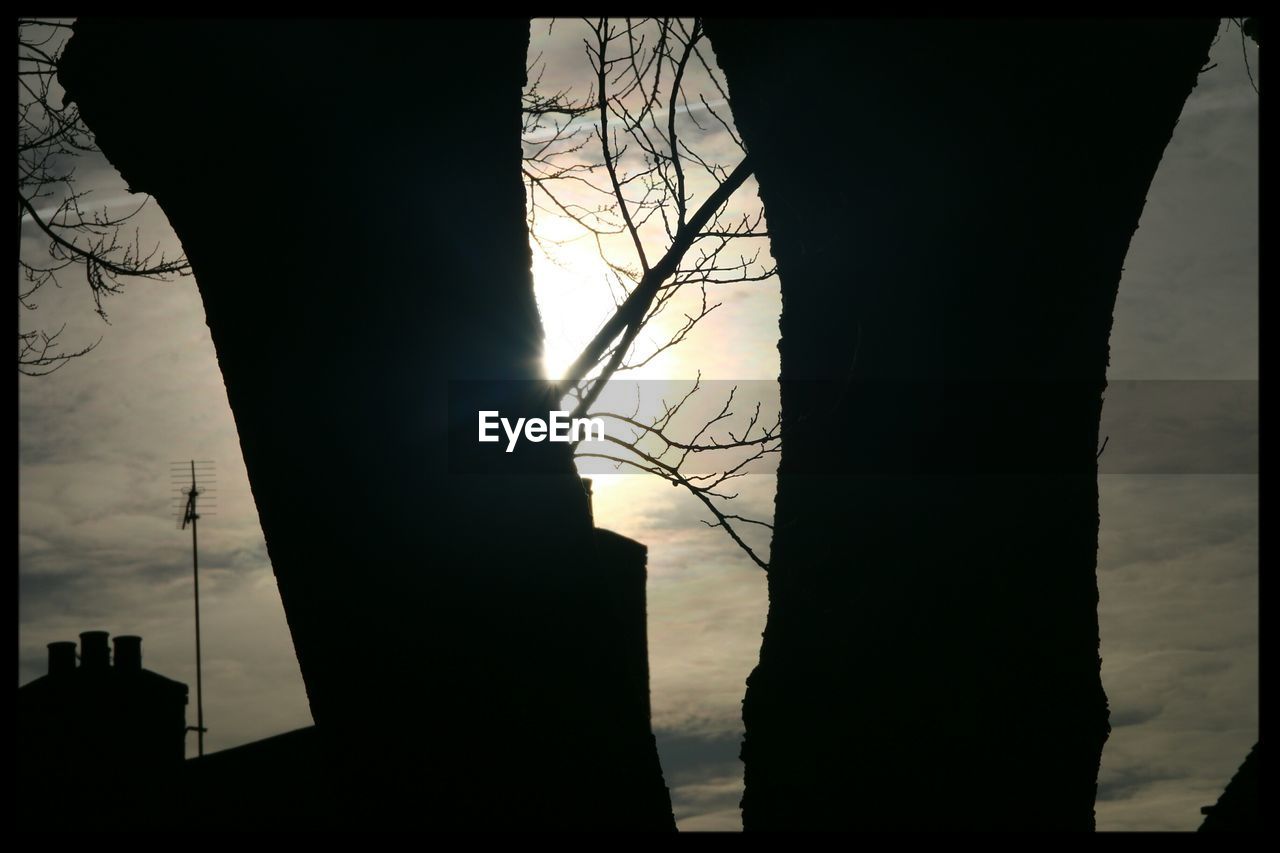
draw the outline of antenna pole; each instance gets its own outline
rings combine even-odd
[[[192,482],[187,513],[192,528],[193,570],[195,617],[196,664],[197,674],[197,720],[198,756],[204,756],[204,737],[205,729],[203,720],[201,639],[198,572],[197,523],[199,516],[196,511],[196,503],[199,492],[196,483],[194,459],[191,463]]]
[[[187,727],[186,731],[197,731],[198,757],[203,757],[205,729],[203,711],[203,682],[198,550],[198,501],[201,496],[205,496],[207,505],[216,514],[216,489],[206,484],[202,487],[197,480],[196,460],[192,459],[189,463],[173,462],[170,468],[171,485],[185,498],[185,503],[178,504],[181,509],[181,530],[190,525],[192,534],[192,553],[196,666],[196,697],[197,725]],[[200,461],[199,474],[207,480],[211,479],[213,461]],[[189,464],[190,486],[185,486],[184,481]]]

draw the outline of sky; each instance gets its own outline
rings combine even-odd
[[[1161,165],[1126,261],[1111,338],[1112,404],[1105,409],[1099,566],[1102,673],[1114,727],[1102,758],[1097,815],[1102,830],[1184,830],[1200,824],[1199,807],[1214,802],[1258,735],[1258,487],[1255,452],[1241,462],[1199,436],[1195,466],[1174,454],[1146,468],[1135,463],[1150,438],[1123,417],[1125,388],[1158,389],[1161,401],[1182,401],[1185,411],[1167,423],[1173,443],[1222,391],[1244,406],[1233,411],[1232,448],[1256,439],[1258,332],[1258,98],[1247,78],[1244,53],[1256,71],[1257,53],[1232,26],[1213,48],[1217,66],[1200,77]],[[190,532],[180,530],[168,475],[172,461],[215,460],[219,506],[201,522],[200,540],[206,751],[216,751],[312,723],[198,292],[190,277],[173,283],[135,282],[105,303],[111,325],[96,318],[87,288],[77,279],[38,295],[39,310],[20,319],[24,326],[65,327],[68,345],[101,342],[95,351],[45,378],[19,377],[19,685],[45,672],[47,643],[94,629],[142,635],[145,667],[194,686]],[[757,656],[767,608],[765,574],[723,534],[700,523],[708,515],[691,495],[654,477],[595,477],[596,523],[641,541],[649,547],[648,603],[653,724],[680,829],[739,829],[741,706],[744,684]],[[745,397],[767,398],[777,375],[778,281],[712,287],[719,306],[684,341],[636,374],[646,380],[691,380],[699,371],[715,394],[737,383]],[[591,336],[611,305],[596,249],[578,240],[533,263],[553,373]],[[531,54],[547,61],[543,90],[571,86],[583,94],[581,32],[567,21],[534,26]],[[774,480],[762,473],[743,478],[733,511],[769,520]],[[80,182],[103,200],[124,197],[122,180],[99,158],[80,165]],[[144,238],[173,251],[178,243],[153,205],[138,222]],[[696,140],[706,155],[731,166],[737,154],[726,132],[713,129]],[[735,197],[734,210],[751,211],[759,204],[750,181]],[[557,239],[572,236],[572,228],[543,217],[538,226]],[[21,250],[41,252],[41,243],[27,227]],[[609,244],[618,259],[627,247]]]

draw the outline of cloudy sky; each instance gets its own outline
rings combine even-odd
[[[1232,27],[1213,48],[1217,66],[1201,77],[1159,170],[1126,264],[1112,335],[1111,379],[1139,382],[1117,388],[1106,414],[1099,560],[1103,677],[1111,704],[1113,732],[1104,752],[1097,809],[1099,829],[1193,829],[1257,738],[1258,546],[1256,443],[1258,186],[1257,95],[1249,84],[1239,33]],[[45,672],[45,644],[93,629],[142,634],[145,667],[194,685],[190,536],[179,529],[168,478],[171,461],[215,459],[219,507],[200,524],[207,750],[219,750],[311,723],[307,705],[198,294],[191,278],[168,284],[139,281],[106,303],[111,325],[98,321],[83,283],[69,278],[64,288],[40,293],[38,312],[21,317],[22,326],[65,327],[68,345],[103,341],[94,352],[49,377],[19,381],[19,684]],[[649,545],[649,621],[654,725],[681,829],[738,829],[742,768],[737,758],[744,681],[755,661],[767,606],[764,575],[730,540],[699,522],[707,514],[691,496],[651,477],[596,478],[596,522]],[[777,374],[777,280],[714,288],[715,311],[684,342],[646,367],[643,378],[685,380],[697,374],[766,395]],[[610,305],[595,250],[578,241],[534,262],[553,372],[590,337]],[[584,88],[581,31],[564,21],[551,32],[536,24],[531,52],[547,61],[544,89]],[[1162,427],[1171,451],[1152,455],[1149,430],[1135,428],[1131,416],[1145,392],[1169,408]],[[769,519],[773,479],[760,473],[743,479],[736,512]],[[124,186],[106,163],[85,162],[79,175],[105,201],[122,196]],[[737,154],[726,132],[711,130],[696,139],[708,155],[731,167]],[[162,215],[151,209],[139,222],[145,239],[177,248]],[[1227,429],[1187,438],[1209,408],[1224,415]],[[735,210],[750,211],[758,202],[750,183],[735,197]],[[43,251],[33,229],[23,229],[23,252]],[[560,240],[573,229],[545,219],[539,225]]]

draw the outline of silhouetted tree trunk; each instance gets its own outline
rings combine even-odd
[[[81,21],[67,48],[60,78],[104,150],[133,189],[155,195],[183,243],[198,281],[261,520],[315,718],[347,777],[340,794],[354,818],[446,826],[613,826],[674,828],[649,726],[613,700],[639,691],[610,687],[619,640],[596,606],[609,592],[608,566],[597,565],[587,502],[565,444],[524,444],[499,475],[460,469],[446,448],[450,437],[474,444],[476,400],[511,417],[546,412],[549,402],[524,385],[450,386],[450,380],[535,380],[540,374],[541,332],[532,289],[520,142],[528,21],[321,22]]]
[[[1113,307],[1125,255],[1156,168],[1216,30],[1216,21],[1116,22],[710,21],[706,27],[727,80],[734,114],[756,170],[783,290],[781,361],[784,446],[779,474],[767,630],[745,699],[745,828],[899,827],[1091,828],[1100,754],[1109,729],[1098,654],[1096,447]]]

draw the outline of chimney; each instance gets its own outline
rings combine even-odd
[[[81,668],[91,671],[109,670],[110,656],[108,643],[109,633],[105,631],[89,631],[80,633],[81,647]]]
[[[76,643],[72,641],[57,641],[48,644],[48,671],[50,676],[59,676],[76,671]]]
[[[121,672],[137,672],[141,670],[141,636],[121,635],[113,638],[114,650],[114,668]]]

